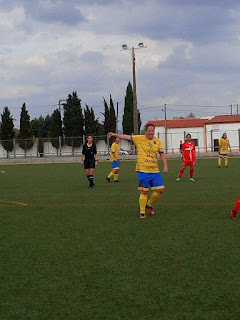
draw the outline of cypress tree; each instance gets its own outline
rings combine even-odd
[[[107,135],[111,128],[110,125],[110,111],[107,103],[105,99],[106,98],[102,98],[104,99],[104,114],[103,112],[104,118],[104,123],[103,121],[104,127],[104,134]]]
[[[78,96],[76,91],[73,91],[73,93],[68,95],[67,102],[63,105],[64,111],[64,116],[63,120],[64,126],[64,132],[66,139],[66,144],[73,147],[78,147],[81,145],[82,141],[82,137],[84,133],[84,128],[83,130],[84,123],[84,119],[82,110],[81,105],[81,101]],[[71,137],[79,137],[79,139],[68,139]]]
[[[110,127],[110,131],[112,132],[116,132],[116,117],[113,101],[111,95],[110,96],[110,104],[109,113],[110,121],[109,119],[110,125],[109,123]]]
[[[122,124],[123,128],[123,133],[128,134],[132,134],[134,131],[133,112],[133,89],[131,84],[129,81],[126,91],[125,101],[124,110],[123,120]]]
[[[54,148],[55,147],[57,149],[57,153],[60,146],[59,141],[59,137],[63,137],[62,123],[60,111],[57,109],[55,109],[52,114],[51,117],[51,125],[50,130],[51,142]]]
[[[20,116],[20,124],[19,143],[19,147],[20,147],[25,150],[25,158],[26,156],[26,150],[30,149],[33,145],[33,135],[31,126],[30,117],[28,112],[26,108],[26,104],[24,103],[23,103]]]
[[[3,148],[8,152],[12,151],[13,149],[13,139],[15,135],[13,128],[14,129],[13,119],[8,108],[9,107],[5,107],[2,114],[1,115],[1,137]]]

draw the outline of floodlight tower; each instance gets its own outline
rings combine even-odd
[[[137,102],[136,85],[136,81],[135,62],[135,49],[139,49],[148,48],[141,42],[139,42],[137,47],[128,48],[127,44],[122,45],[122,49],[121,51],[127,50],[131,50],[132,52],[132,65],[133,71],[132,69],[133,75],[133,112],[134,130],[134,134],[139,134],[138,114],[137,107]]]

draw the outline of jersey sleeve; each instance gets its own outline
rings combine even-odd
[[[133,143],[137,148],[138,143],[139,144],[141,137],[141,135],[132,135],[131,138]]]
[[[221,138],[219,144],[221,146],[222,146],[222,142],[223,142]]]
[[[114,142],[111,147],[111,153],[116,153],[116,145]]]
[[[85,155],[85,145],[83,145],[82,154]]]
[[[94,147],[93,154],[96,155],[97,153],[97,148],[95,144]]]
[[[162,142],[163,141],[159,140],[158,149],[159,154],[160,153],[164,153],[164,149],[162,143]]]

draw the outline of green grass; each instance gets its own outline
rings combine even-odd
[[[217,169],[217,159],[196,160],[196,183],[188,181],[189,172],[187,168],[182,180],[179,184],[175,180],[181,165],[180,159],[169,161],[169,174],[164,177],[166,191],[154,208],[156,215],[143,220],[139,219],[137,176],[135,172],[135,162],[121,162],[120,184],[108,184],[105,179],[110,169],[110,163],[100,163],[96,171],[95,180],[96,186],[94,190],[88,190],[81,164],[54,164],[1,166],[5,173],[0,173],[1,192],[0,201],[0,295],[0,320],[31,319],[56,319],[105,320],[124,319],[128,320],[165,319],[217,319],[240,319],[240,256],[239,252],[240,232],[240,219],[234,222],[230,218],[230,211],[234,204],[239,193],[239,181],[240,177],[239,158],[229,160],[229,168]],[[14,202],[26,203],[26,207]]]

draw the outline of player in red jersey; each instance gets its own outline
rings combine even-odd
[[[188,139],[182,144],[182,149],[183,159],[182,168],[179,173],[179,177],[175,180],[180,181],[186,167],[189,166],[190,166],[190,181],[195,181],[195,179],[193,177],[194,173],[195,159],[195,145],[194,141],[191,140],[191,134],[187,134],[186,138]]]
[[[237,213],[240,208],[240,195],[239,195],[237,200],[235,206],[231,212],[231,218],[235,220],[236,220]]]

